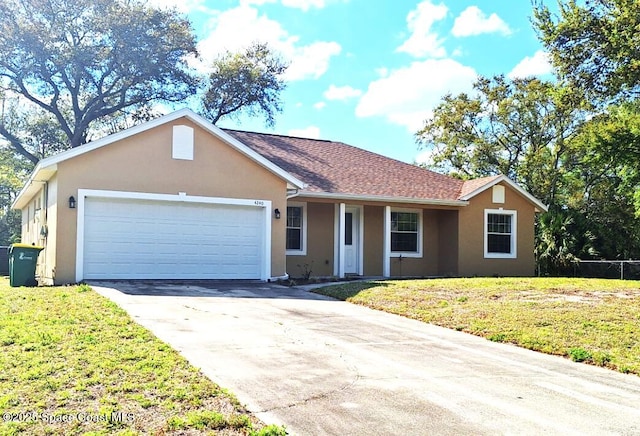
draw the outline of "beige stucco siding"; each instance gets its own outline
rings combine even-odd
[[[186,119],[182,119],[160,126],[62,162],[58,166],[58,199],[66,199],[72,195],[77,198],[79,189],[107,190],[172,194],[183,192],[191,196],[235,198],[267,200],[272,202],[272,209],[286,210],[286,182],[239,152]],[[76,237],[77,209],[69,209],[65,201],[58,202],[57,217],[57,230],[56,282],[71,282],[75,280]],[[173,125],[186,125],[194,128],[195,137],[194,160],[177,160],[172,158],[172,129]],[[285,274],[285,220],[272,220],[272,255],[271,276],[280,276]]]
[[[390,268],[392,277],[397,276],[416,276],[420,277],[427,276],[434,276],[438,274],[439,235],[438,220],[438,211],[429,209],[422,209],[422,253],[421,257],[396,257],[392,253]]]
[[[439,258],[438,263],[438,275],[441,276],[449,277],[458,275],[458,249],[459,251],[458,236],[458,211],[448,211],[440,210],[437,217],[439,233],[438,236]]]
[[[436,276],[492,276],[496,275],[529,276],[534,274],[534,224],[535,210],[533,204],[505,184],[505,203],[497,204],[492,203],[492,189],[488,190],[472,198],[468,205],[454,209],[434,208],[419,208],[414,205],[399,208],[397,204],[390,205],[391,209],[422,210],[422,253],[421,257],[395,256],[390,257],[390,273],[392,277],[413,276],[421,277]],[[337,204],[322,200],[317,202],[308,198],[295,201],[306,201],[308,225],[308,247],[306,256],[287,256],[287,272],[293,276],[300,276],[301,268],[297,265],[312,264],[312,276],[325,276],[334,274],[333,266],[335,211]],[[517,211],[517,259],[484,259],[484,209],[500,209]],[[364,205],[363,275],[368,276],[382,276],[383,272],[384,204]]]
[[[337,204],[328,202],[302,202],[296,199],[295,203],[304,205],[307,209],[307,246],[306,255],[287,255],[287,273],[294,278],[302,275],[305,264],[312,269],[312,276],[319,277],[334,276],[335,254],[335,217]],[[384,206],[363,206],[364,219],[363,272],[365,276],[382,276],[382,263],[383,241],[381,236],[383,232]]]
[[[45,248],[40,252],[36,269],[36,275],[42,284],[52,284],[55,273],[55,238],[50,237],[51,232],[50,227],[52,222],[55,230],[55,195],[52,203],[50,186],[53,184],[55,190],[55,178],[47,183],[41,182],[41,187],[22,211],[21,242],[26,244],[37,245]],[[49,192],[49,198],[47,198],[47,192]]]
[[[534,227],[535,209],[531,203],[515,191],[505,185],[505,203],[492,203],[492,189],[485,191],[472,198],[469,205],[460,209],[458,226],[459,230],[459,266],[458,275],[465,276],[533,276],[535,267],[534,252]],[[508,210],[517,210],[517,259],[493,259],[484,257],[484,209],[500,209]]]
[[[287,255],[287,272],[291,277],[296,278],[303,276],[307,269],[311,269],[311,275],[315,277],[328,277],[333,275],[334,261],[334,216],[335,212],[334,205],[329,203],[303,203],[303,207],[307,208],[306,214],[307,218],[307,240],[306,255]],[[286,221],[286,215],[281,221]]]
[[[56,275],[56,252],[57,240],[56,236],[57,226],[57,214],[58,204],[57,191],[57,178],[55,175],[48,183],[43,190],[43,199],[46,195],[46,213],[43,217],[43,223],[46,227],[46,237],[40,237],[40,245],[44,246],[44,250],[41,253],[39,259],[39,274],[41,282],[48,285],[54,284]]]
[[[378,206],[364,206],[364,240],[363,253],[364,251],[363,267],[365,276],[382,276],[383,272],[383,237],[382,239],[384,224],[384,207]]]
[[[457,240],[457,210],[421,209],[415,207],[409,209],[422,212],[422,253],[420,257],[390,257],[390,276],[427,276],[444,275],[440,271],[442,267],[449,271],[455,271],[457,264],[457,250],[448,246],[442,247],[452,240]],[[307,237],[308,241],[306,255],[287,255],[287,272],[293,277],[301,277],[305,264],[311,267],[313,276],[334,276],[335,226],[335,211],[339,204],[327,202],[315,202],[305,198],[295,199],[296,205],[301,203],[307,208]],[[364,216],[363,223],[363,276],[383,276],[384,215],[385,207],[381,205],[361,205]],[[441,236],[443,221],[447,222],[446,230],[452,232],[450,239]],[[448,257],[443,265],[439,255],[442,249]],[[399,206],[393,205],[392,210]]]

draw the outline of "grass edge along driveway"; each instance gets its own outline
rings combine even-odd
[[[492,341],[512,344],[532,350],[566,357],[578,362],[584,362],[626,373],[640,374],[640,281],[552,278],[464,278],[460,279],[441,279],[353,282],[317,289],[317,293],[429,323],[484,337]]]
[[[85,285],[64,287],[10,288],[6,278],[0,278],[0,400],[0,434],[116,434],[125,435],[148,434],[202,434],[213,431],[225,435],[285,435],[285,429],[278,426],[266,426],[242,407],[233,395],[211,381],[171,348],[135,322],[120,308]]]

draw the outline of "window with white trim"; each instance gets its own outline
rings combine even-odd
[[[286,223],[286,253],[289,255],[306,255],[306,205],[302,203],[290,204],[287,206]]]
[[[501,210],[485,210],[484,243],[485,258],[517,258],[517,253],[516,249],[517,245],[516,229],[517,227],[517,211],[509,211]]]
[[[422,215],[421,211],[415,210],[391,210],[390,243],[391,254],[399,256],[416,257],[421,256],[422,252],[421,233],[422,235]]]

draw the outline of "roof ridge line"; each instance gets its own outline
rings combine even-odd
[[[261,132],[246,130],[235,129],[227,128],[221,128],[221,130],[226,131],[230,131],[242,133],[246,133],[260,135],[270,136],[274,136],[286,138],[307,140],[311,141],[333,143],[340,143],[340,142],[324,139],[303,137],[301,136],[295,136],[275,133]]]

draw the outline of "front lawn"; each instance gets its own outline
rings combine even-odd
[[[526,348],[614,369],[622,372],[640,374],[640,283],[636,281],[548,278],[468,278],[464,279],[450,279],[356,282],[319,289],[314,292],[445,327],[478,335],[493,341],[510,343]]]
[[[10,288],[6,278],[0,278],[0,412],[0,434],[7,435],[20,433],[69,435],[74,434],[199,434],[214,431],[218,434],[239,435],[255,434],[270,435],[286,434],[282,428],[264,425],[245,410],[232,395],[209,380],[176,352],[145,329],[132,321],[124,311],[86,286],[29,288]]]

